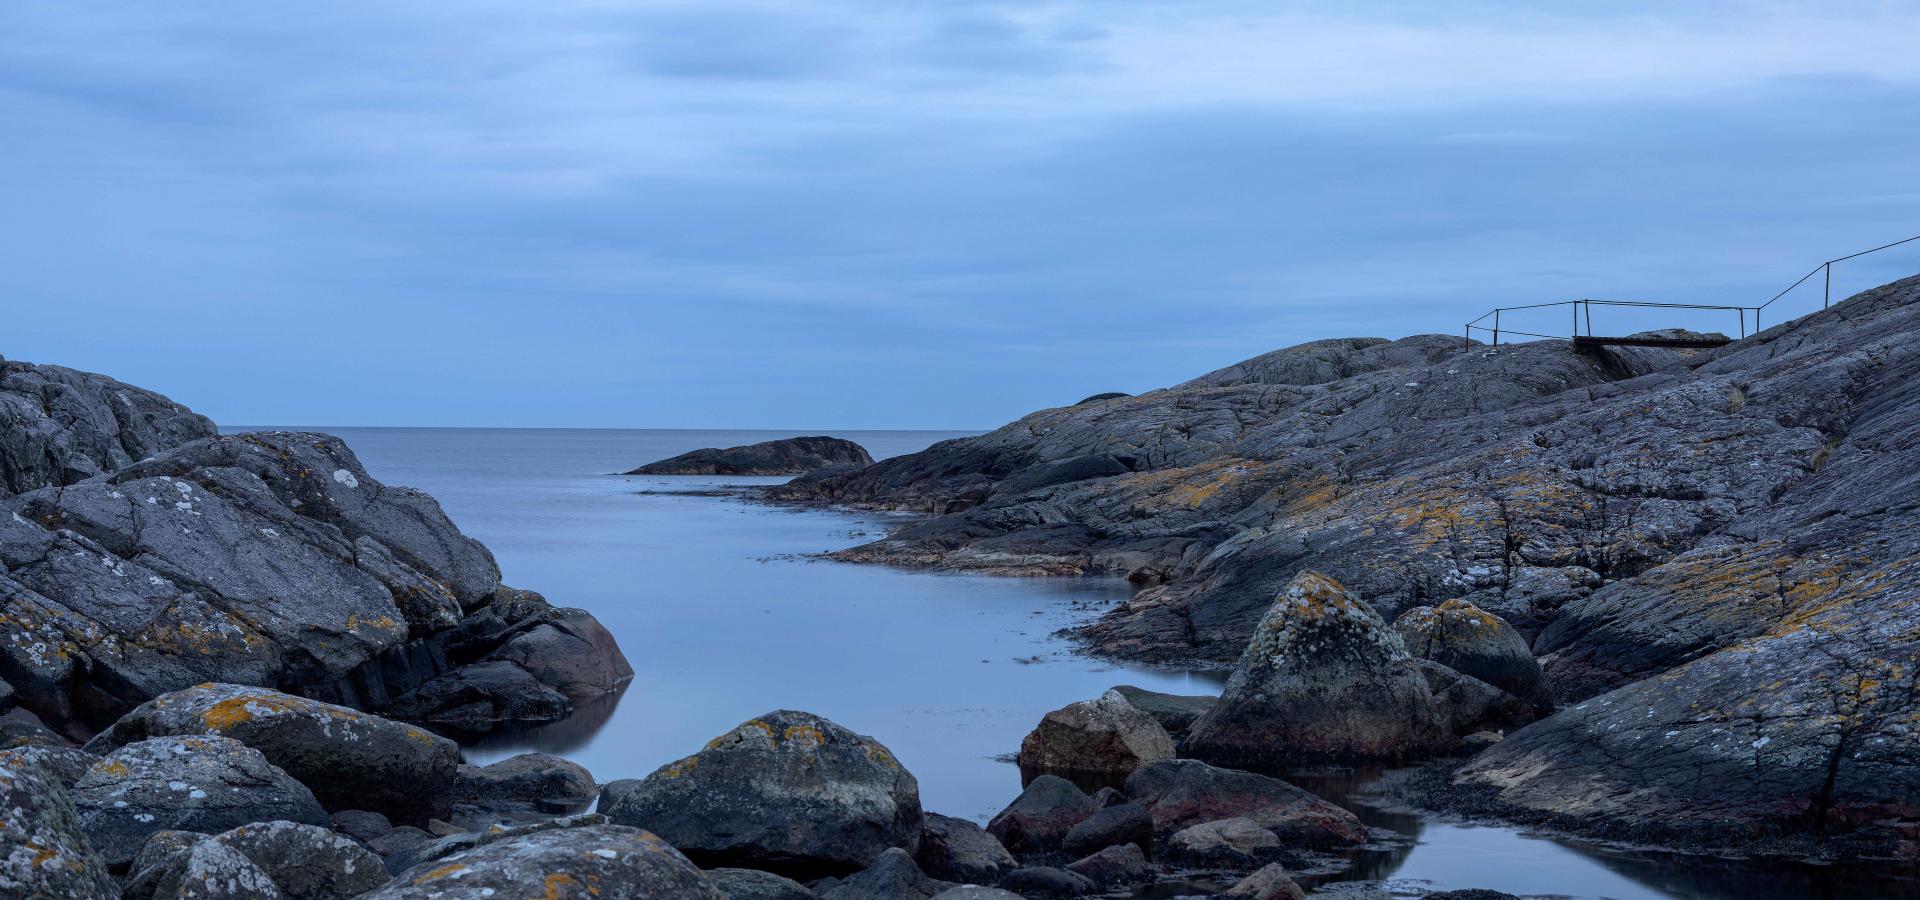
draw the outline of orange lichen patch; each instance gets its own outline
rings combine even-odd
[[[109,759],[97,764],[94,769],[104,774],[116,777],[123,777],[129,774],[129,768],[125,763],[119,760]]]
[[[826,736],[821,730],[809,724],[802,723],[790,726],[784,730],[783,739],[788,744],[802,744],[808,749],[820,747],[826,743]]]
[[[1476,626],[1490,629],[1498,627],[1502,622],[1499,618],[1482,610],[1463,599],[1456,598],[1447,600],[1434,609],[1442,617],[1472,623]]]
[[[872,741],[864,741],[861,746],[864,753],[873,761],[891,768],[900,768],[898,761],[884,746]]]
[[[734,741],[747,739],[751,736],[747,733],[751,729],[757,729],[760,733],[759,737],[766,742],[771,743],[774,736],[774,728],[769,724],[757,718],[746,722],[727,733],[713,739],[706,744],[706,749],[715,749]]]
[[[1342,497],[1341,484],[1326,477],[1314,477],[1295,485],[1297,491],[1284,500],[1284,511],[1291,514],[1302,514],[1326,510]]]
[[[435,741],[435,737],[430,733],[415,726],[407,725],[405,733],[408,739],[421,744],[429,746],[433,745]]]
[[[569,888],[581,888],[580,882],[571,875],[564,873],[551,873],[543,880],[546,900],[557,900],[574,892],[562,893]]]
[[[57,849],[43,846],[35,842],[29,841],[24,848],[34,852],[31,862],[32,867],[39,868],[59,854]]]
[[[470,867],[463,863],[452,863],[428,871],[414,880],[413,884],[418,885],[445,878],[466,870]]]
[[[698,766],[699,760],[697,756],[689,756],[663,767],[659,773],[664,777],[676,778],[684,776],[693,771]]]

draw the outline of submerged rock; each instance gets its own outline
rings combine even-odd
[[[934,878],[958,883],[991,884],[997,882],[1001,875],[1017,867],[1017,862],[997,838],[972,821],[927,812],[919,850],[916,858],[923,871]]]
[[[827,436],[813,436],[782,439],[728,448],[706,448],[641,466],[626,473],[630,475],[715,475],[748,476],[793,475],[834,466],[864,466],[873,464],[873,460],[866,450],[854,442]]]
[[[1159,722],[1127,701],[1120,692],[1111,689],[1095,700],[1076,702],[1046,714],[1039,725],[1023,739],[1017,760],[1024,770],[1122,778],[1143,763],[1175,757],[1174,743]]]
[[[806,712],[779,710],[748,721],[710,742],[703,751],[662,767],[643,780],[619,780],[604,786],[599,809],[616,823],[648,828],[705,865],[760,868],[800,877],[842,874],[867,866],[889,848],[917,849],[923,824],[917,781],[881,743]]]
[[[220,736],[154,737],[115,749],[87,772],[71,791],[81,825],[110,867],[126,866],[152,834],[165,830],[216,833],[251,823],[281,820],[325,826],[329,818],[308,788],[268,761],[260,752],[234,740]]]
[[[1144,766],[1127,779],[1127,795],[1150,811],[1156,834],[1163,837],[1198,823],[1245,816],[1292,844],[1320,848],[1350,846],[1366,841],[1366,827],[1350,812],[1284,781],[1258,774],[1219,768],[1196,760],[1169,760]]]
[[[1152,691],[1129,685],[1113,687],[1132,705],[1151,716],[1172,736],[1177,738],[1185,733],[1194,721],[1218,702],[1218,696],[1177,695]]]
[[[1433,752],[1450,744],[1429,688],[1397,634],[1363,601],[1334,580],[1310,572],[1300,574],[1281,592],[1238,663],[1218,703],[1195,722],[1181,750],[1185,755],[1224,765],[1277,769],[1296,764],[1404,759]]]
[[[551,829],[510,836],[448,857],[424,862],[402,872],[383,887],[363,895],[361,900],[484,900],[488,898],[542,896],[559,900],[729,900],[702,872],[665,841],[644,830],[615,825],[603,825],[583,828]]]
[[[1056,851],[1073,827],[1095,814],[1097,809],[1091,798],[1073,782],[1055,775],[1042,775],[1033,780],[1008,806],[990,820],[986,830],[1014,853],[1038,853]]]
[[[421,728],[344,707],[263,688],[211,683],[163,695],[136,708],[86,745],[92,752],[105,753],[154,736],[212,735],[231,738],[260,752],[271,763],[303,783],[329,809],[368,809],[416,823],[445,812],[447,793],[461,758],[457,744]]]
[[[454,820],[470,826],[523,821],[582,811],[592,804],[600,789],[588,770],[576,763],[544,753],[525,753],[485,766],[460,765],[449,794],[454,804]]]
[[[119,897],[119,888],[89,841],[67,792],[44,759],[18,749],[0,752],[0,895],[11,897],[83,900],[112,900]]]

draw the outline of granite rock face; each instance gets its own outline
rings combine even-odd
[[[282,820],[324,826],[330,821],[310,790],[251,748],[229,738],[214,736],[154,737],[118,748],[92,767],[71,792],[81,825],[108,865],[119,869],[131,862],[151,834],[167,830],[215,833],[252,823]]]
[[[16,749],[0,753],[0,896],[55,900],[111,900],[120,896],[119,889],[101,858],[96,854],[59,779],[39,758]]]
[[[459,748],[454,742],[414,726],[339,706],[266,689],[226,684],[206,684],[163,695],[143,704],[89,742],[87,750],[104,755],[132,743],[162,736],[209,735],[231,738],[260,752],[268,761],[306,785],[327,809],[369,809],[407,821],[424,822],[428,816],[445,814],[446,795],[459,765]]]
[[[552,621],[556,631],[594,631],[586,614],[536,605],[499,584],[498,570],[486,548],[460,533],[426,494],[374,481],[339,439],[312,433],[253,433],[202,438],[90,479],[0,499],[0,613],[10,627],[0,642],[0,673],[15,690],[19,704],[75,737],[86,735],[154,696],[209,681],[274,687],[366,708],[390,707],[400,695],[463,664],[501,659],[560,696],[542,718],[563,717],[577,697],[610,690],[607,681],[627,667],[602,630],[571,642],[596,652],[570,654],[566,667],[600,659],[604,669],[573,681],[571,670],[535,674],[526,668],[542,648],[564,642],[537,627]],[[520,621],[493,629],[501,605],[515,606]],[[414,702],[406,713],[425,718],[443,709]],[[481,632],[498,637],[491,646],[474,646]]]
[[[1588,830],[1631,829],[1644,817],[1668,835],[1720,829],[1899,841],[1893,822],[1911,818],[1920,738],[1900,724],[1920,709],[1906,679],[1915,668],[1915,479],[1920,477],[1920,280],[1910,277],[1712,350],[1578,349],[1561,340],[1488,347],[1446,337],[1320,342],[1280,351],[1162,391],[1035,413],[995,432],[772,491],[774,497],[939,512],[841,558],[1015,573],[1156,573],[1136,595],[1081,633],[1097,652],[1147,660],[1226,663],[1241,654],[1279,587],[1308,568],[1347,583],[1385,616],[1458,598],[1511,622],[1543,663],[1561,710],[1505,742],[1470,774],[1520,816],[1576,809],[1562,825]],[[1070,463],[1087,477],[1018,489],[1022,476]]]
[[[73,483],[115,470],[217,432],[214,423],[161,395],[102,376],[61,367],[0,359],[0,496]]]
[[[1313,572],[1302,572],[1280,593],[1247,647],[1218,702],[1192,725],[1181,751],[1187,756],[1226,766],[1277,770],[1299,765],[1405,759],[1435,752],[1452,745],[1429,687],[1400,638],[1368,605],[1337,582]]]
[[[729,448],[705,448],[641,466],[626,473],[632,475],[710,475],[755,476],[796,475],[824,468],[871,465],[873,460],[866,450],[854,442],[827,436],[809,436],[782,439]]]
[[[615,780],[604,787],[598,809],[615,823],[649,829],[704,865],[760,868],[800,878],[845,874],[869,865],[889,848],[918,849],[923,823],[917,781],[882,744],[823,718],[804,712],[779,710],[748,721],[712,741],[698,753],[660,768],[643,780]]]

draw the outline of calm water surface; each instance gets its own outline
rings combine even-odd
[[[507,583],[541,592],[557,604],[588,609],[616,636],[637,673],[625,696],[551,728],[468,747],[469,759],[484,763],[533,748],[561,754],[586,765],[600,780],[644,776],[748,718],[780,707],[813,711],[884,742],[918,778],[927,809],[984,820],[1019,793],[1019,772],[1003,758],[1047,711],[1124,683],[1175,693],[1218,693],[1214,677],[1115,666],[1074,655],[1052,632],[1090,617],[1128,594],[1118,580],[1005,578],[929,573],[816,561],[810,555],[875,539],[892,520],[884,516],[767,507],[685,491],[780,481],[766,478],[634,477],[608,474],[697,448],[751,443],[800,432],[658,430],[316,428],[343,436],[376,478],[432,492],[459,527],[494,550]],[[1417,837],[1411,847],[1363,854],[1348,878],[1383,879],[1402,892],[1481,886],[1525,895],[1630,898],[1872,897],[1912,894],[1912,883],[1847,877],[1808,866],[1756,875],[1749,864],[1619,852],[1536,837],[1503,827],[1474,827],[1356,807],[1370,823]],[[959,433],[833,431],[868,448],[878,458],[911,452]],[[1312,786],[1338,800],[1353,785],[1331,782]]]

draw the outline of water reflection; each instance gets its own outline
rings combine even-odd
[[[611,694],[576,703],[574,712],[566,718],[555,722],[525,727],[500,727],[485,733],[467,733],[444,728],[438,729],[461,743],[476,755],[495,758],[533,751],[562,755],[589,745],[612,717],[622,698],[631,685],[631,681]]]

